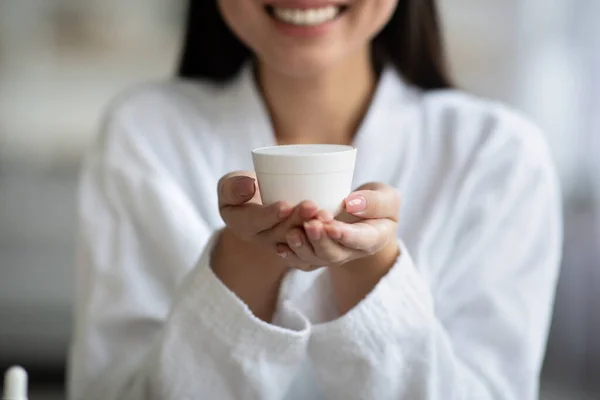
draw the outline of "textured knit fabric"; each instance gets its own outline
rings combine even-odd
[[[371,105],[354,139],[358,155],[354,185],[376,180],[397,187],[403,198],[398,238],[402,251],[397,263],[362,302],[340,318],[335,309],[327,270],[288,273],[281,287],[277,310],[272,324],[261,321],[213,273],[209,261],[214,237],[223,226],[218,212],[216,186],[221,176],[234,170],[252,170],[250,149],[277,143],[270,121],[249,67],[232,82],[223,86],[200,82],[175,82],[146,85],[121,96],[109,111],[99,139],[88,154],[82,176],[76,317],[69,376],[71,400],[219,399],[284,399],[537,400],[539,373],[543,357],[559,263],[562,237],[558,184],[542,133],[524,118],[501,105],[455,91],[423,92],[410,86],[391,68],[384,71]]]

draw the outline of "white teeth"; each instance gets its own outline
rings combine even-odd
[[[290,24],[306,26],[312,26],[319,25],[332,20],[337,17],[340,11],[340,7],[332,5],[316,9],[296,9],[282,8],[274,7],[274,14],[277,19]]]

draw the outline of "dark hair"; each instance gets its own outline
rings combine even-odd
[[[399,0],[398,5],[389,22],[375,38],[372,45],[374,61],[378,68],[387,62],[392,63],[408,82],[424,89],[436,89],[447,88],[451,86],[446,64],[443,40],[435,0]],[[246,61],[252,57],[252,53],[234,34],[226,24],[221,15],[216,0],[189,0],[185,41],[178,75],[183,78],[196,79],[207,79],[213,81],[227,81],[235,76]]]

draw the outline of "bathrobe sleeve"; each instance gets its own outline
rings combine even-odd
[[[309,348],[309,353],[328,399],[429,400],[533,400],[538,398],[538,380],[544,353],[562,247],[560,193],[548,151],[540,133],[529,124],[504,124],[502,130],[483,143],[450,199],[428,221],[436,230],[409,250],[401,242],[401,254],[396,264],[364,300],[342,317],[313,327]],[[428,265],[416,265],[410,250],[417,254],[427,254]]]
[[[284,326],[268,324],[255,317],[244,303],[224,286],[210,268],[211,249],[218,232],[210,228],[202,214],[218,213],[218,210],[206,210],[192,200],[160,154],[148,147],[144,138],[151,132],[137,131],[137,125],[122,108],[109,116],[100,139],[86,159],[81,180],[76,296],[75,329],[69,364],[69,397],[73,400],[221,399],[282,399],[305,356],[309,335],[309,324],[300,314],[288,313]],[[206,175],[206,181],[211,182],[216,178]]]

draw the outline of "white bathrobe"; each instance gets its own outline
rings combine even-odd
[[[76,317],[69,376],[71,400],[211,399],[277,399],[536,400],[561,251],[560,191],[543,134],[525,118],[499,104],[451,90],[424,92],[409,85],[391,67],[384,71],[369,110],[354,139],[358,152],[355,185],[377,180],[396,187],[404,198],[397,236],[403,252],[393,268],[361,303],[340,318],[334,308],[327,270],[288,273],[281,287],[275,319],[270,323],[262,322],[211,272],[210,260],[212,240],[223,224],[218,212],[216,187],[218,179],[229,171],[252,169],[250,149],[275,144],[274,130],[248,67],[235,80],[224,86],[200,82],[174,82],[146,85],[120,97],[109,111],[99,139],[88,155],[82,175]]]

